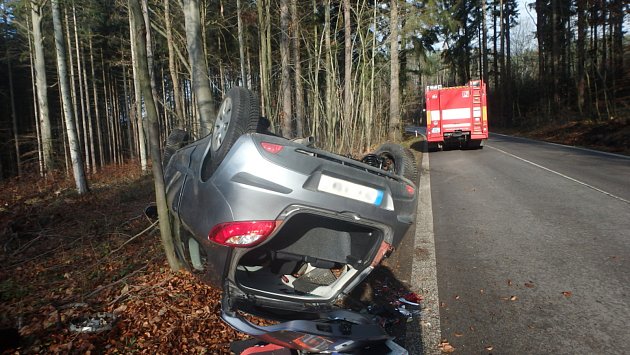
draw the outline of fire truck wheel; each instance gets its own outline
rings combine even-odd
[[[479,139],[472,139],[474,140],[469,140],[467,143],[467,148],[470,149],[482,149],[483,147],[483,140]]]
[[[427,144],[427,148],[429,152],[435,152],[439,151],[441,147],[440,146],[438,143],[434,142],[428,142]]]
[[[384,169],[393,172],[410,180],[415,183],[417,183],[418,173],[416,165],[415,157],[412,151],[401,146],[402,145],[391,143],[385,143],[378,148],[374,153],[385,160]]]

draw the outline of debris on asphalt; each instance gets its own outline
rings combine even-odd
[[[455,351],[455,349],[452,345],[451,346],[447,340],[442,340],[438,346],[442,353],[451,353]]]

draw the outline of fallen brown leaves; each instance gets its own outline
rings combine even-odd
[[[452,345],[451,346],[447,340],[442,340],[438,346],[441,352],[446,353],[451,353],[455,351],[455,349]]]
[[[219,291],[197,281],[189,272],[171,273],[164,259],[157,231],[154,227],[141,234],[151,223],[142,214],[145,206],[154,199],[151,178],[140,176],[137,163],[111,168],[90,179],[92,192],[85,196],[76,195],[71,180],[60,178],[22,178],[3,183],[0,187],[0,313],[0,327],[18,327],[21,337],[19,353],[88,353],[96,351],[110,353],[228,353],[229,342],[244,337],[219,320]],[[70,331],[70,322],[78,318],[89,316],[100,312],[114,313],[117,319],[112,329],[97,333],[79,333]]]

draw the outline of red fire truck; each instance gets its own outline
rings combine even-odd
[[[474,80],[463,86],[453,87],[427,86],[426,94],[427,140],[431,149],[440,148],[445,144],[454,143],[467,148],[482,148],[484,140],[488,138],[487,108],[486,99],[486,84],[480,80]]]

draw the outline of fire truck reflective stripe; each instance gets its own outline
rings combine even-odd
[[[443,127],[446,128],[456,128],[469,127],[472,125],[469,123],[464,123],[460,124],[444,124]]]
[[[430,114],[431,120],[428,121],[435,120],[440,120],[440,110],[433,110],[429,112],[431,113]]]
[[[471,116],[471,112],[470,108],[459,108],[455,109],[450,109],[442,110],[442,119],[445,120],[465,119],[469,119]]]

